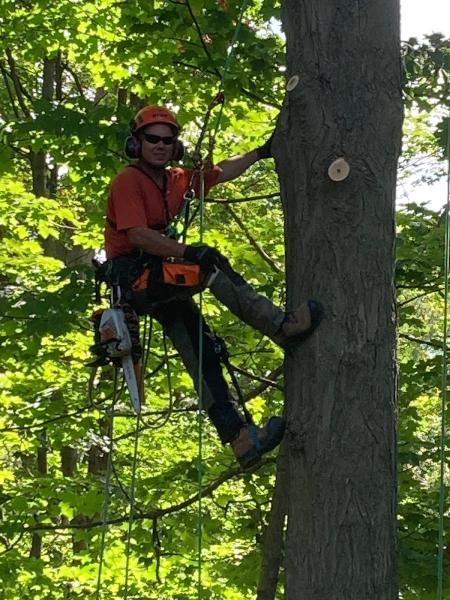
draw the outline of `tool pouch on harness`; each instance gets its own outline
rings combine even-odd
[[[171,258],[162,260],[162,276],[165,284],[189,287],[195,287],[201,284],[202,275],[200,265],[184,261],[185,260]]]

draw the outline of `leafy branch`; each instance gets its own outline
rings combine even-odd
[[[251,234],[248,228],[243,221],[229,205],[227,205],[226,208],[229,213],[245,234],[248,240],[253,247],[266,263],[274,270],[279,273],[283,273],[284,271],[279,264],[268,255],[262,247]]]
[[[128,522],[129,518],[128,514],[107,519],[105,522],[100,520],[89,523],[71,523],[51,525],[45,524],[38,524],[24,528],[24,533],[43,531],[56,531],[80,529],[90,529],[100,527],[104,525],[119,525]],[[187,508],[198,501],[200,497],[200,492],[197,492],[187,499],[179,503],[163,509],[143,510],[138,508],[139,514],[133,516],[133,520],[156,519],[178,512]],[[221,475],[214,481],[204,487],[201,493],[202,498],[209,497],[224,483],[243,473],[241,467],[232,467]],[[275,459],[271,457],[267,458],[263,458],[260,463],[253,472],[260,469],[266,465],[275,463]]]

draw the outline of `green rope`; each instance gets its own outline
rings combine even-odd
[[[439,511],[438,544],[437,592],[437,600],[443,600],[444,550],[444,521],[445,499],[446,492],[445,487],[445,461],[446,439],[446,418],[447,396],[447,382],[448,354],[447,349],[448,327],[448,307],[449,285],[450,259],[450,219],[449,215],[450,209],[450,100],[449,102],[448,118],[447,127],[447,158],[448,162],[447,179],[447,197],[445,215],[444,282],[444,314],[443,337],[443,358],[442,381],[441,417],[440,446],[440,464],[439,487]]]
[[[203,312],[203,293],[200,291],[199,304],[199,317],[198,332],[199,338],[198,361],[198,410],[197,414],[198,424],[198,516],[198,522],[197,531],[198,535],[197,546],[197,557],[198,579],[197,584],[198,600],[202,600],[202,555],[203,533],[203,505],[202,501],[203,485],[203,471],[202,467],[203,455],[203,417],[202,413],[203,405],[203,320],[202,316]],[[204,172],[202,168],[200,171],[199,192],[200,206],[200,243],[203,243],[204,221]]]
[[[169,397],[169,401],[166,415],[161,424],[158,425],[158,427],[163,427],[170,419],[173,411],[174,403],[174,396],[170,363],[170,360],[167,345],[167,337],[165,332],[163,332],[163,341],[164,353],[166,368],[166,376],[168,388]]]
[[[249,4],[249,0],[243,0],[241,5],[237,23],[230,43],[229,50],[224,66],[221,78],[220,88],[224,89],[224,84],[230,67],[234,49],[241,27],[243,18],[248,4]],[[213,135],[214,140],[220,128],[223,114],[224,106],[224,102],[222,102],[220,106],[219,113],[217,118]]]
[[[125,573],[124,596],[124,600],[127,600],[128,596],[129,567],[130,557],[131,540],[132,526],[134,514],[135,502],[136,479],[137,463],[138,447],[141,413],[137,413],[134,442],[134,447],[132,469],[132,473],[130,495],[129,514],[128,529],[126,549],[126,562]]]
[[[108,457],[107,466],[105,477],[105,487],[102,510],[102,516],[101,520],[102,524],[99,564],[97,576],[96,595],[96,600],[100,599],[105,547],[107,526],[107,521],[110,499],[110,485],[112,470],[113,436],[114,411],[117,398],[118,378],[118,369],[117,366],[114,370],[113,390],[111,403],[109,424],[110,430],[110,445]]]
[[[203,317],[203,294],[201,291],[199,299],[199,321],[198,332],[199,336],[198,363],[198,395],[199,395],[197,416],[198,422],[198,491],[197,562],[197,570],[198,574],[197,587],[197,596],[199,600],[203,598],[202,575],[203,531],[203,469],[202,465],[203,459]],[[250,0],[243,0],[240,10],[237,24],[234,31],[229,50],[221,77],[220,87],[223,88],[226,77],[232,60],[233,52],[240,30],[244,14]],[[199,192],[199,227],[200,231],[199,240],[201,244],[203,242],[204,224],[204,202],[205,198],[204,179],[204,173],[202,167],[199,172],[200,173]],[[224,106],[224,102],[222,100],[216,122],[212,139],[215,140],[221,125]],[[198,145],[198,155],[200,156],[200,142]]]

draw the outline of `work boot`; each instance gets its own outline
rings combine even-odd
[[[279,445],[283,437],[285,429],[285,421],[282,417],[272,416],[264,427],[258,427],[253,424],[247,424],[241,428],[237,438],[231,442],[232,449],[241,467],[244,471],[248,470],[258,464],[263,454],[267,453]]]
[[[309,300],[294,310],[287,312],[284,320],[278,332],[272,338],[277,344],[283,348],[289,348],[302,342],[309,337],[318,326],[323,319],[324,311],[322,304],[315,300]]]

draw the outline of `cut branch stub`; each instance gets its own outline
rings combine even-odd
[[[328,171],[328,175],[331,180],[336,182],[345,180],[348,176],[350,172],[350,166],[344,158],[339,158],[334,160],[329,167]]]
[[[288,81],[286,85],[286,90],[289,92],[296,88],[298,84],[300,79],[298,75],[293,75]]]

